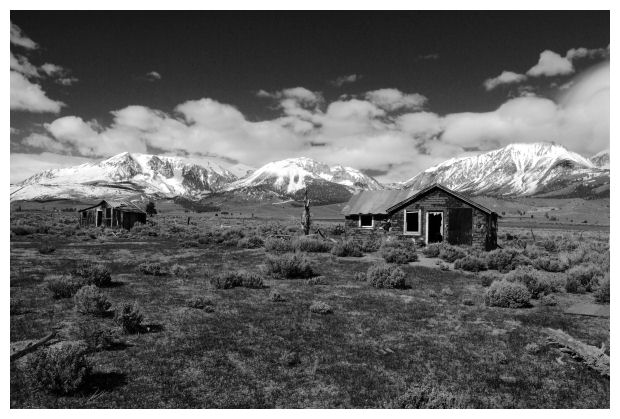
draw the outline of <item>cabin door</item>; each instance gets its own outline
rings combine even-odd
[[[472,245],[472,208],[450,208],[448,214],[448,242],[453,245]]]
[[[102,222],[103,211],[99,210],[97,210],[96,223],[96,227],[101,226]]]
[[[443,242],[443,212],[426,212],[426,240],[427,244],[432,243]]]

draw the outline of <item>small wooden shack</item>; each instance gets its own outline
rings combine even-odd
[[[102,226],[116,228],[123,228],[130,230],[136,222],[146,223],[146,212],[134,204],[126,201],[108,200],[102,200],[101,202],[93,206],[79,210],[79,218],[80,226],[93,226],[97,227]]]
[[[365,236],[380,234],[410,238],[421,244],[444,242],[455,245],[469,245],[491,251],[497,247],[497,226],[498,214],[468,198],[437,183],[419,191],[402,190],[363,191],[353,196],[342,210],[345,220],[346,233],[348,237],[363,240]]]

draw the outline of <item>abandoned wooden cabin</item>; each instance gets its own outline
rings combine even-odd
[[[125,201],[102,200],[101,202],[93,206],[83,209],[79,211],[79,218],[80,226],[93,226],[98,227],[102,226],[106,227],[131,229],[136,222],[146,223],[146,212],[133,203]]]
[[[497,249],[497,226],[498,214],[468,198],[439,184],[434,184],[420,191],[400,190],[363,191],[353,196],[342,210],[345,220],[345,228],[347,236],[355,240],[362,240],[369,235],[383,234],[413,239],[416,243],[426,245],[432,243],[445,242],[455,245],[468,245],[487,250]]]

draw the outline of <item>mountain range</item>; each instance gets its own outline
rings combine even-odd
[[[354,168],[337,165],[332,166],[304,157],[287,159],[269,163],[240,178],[214,161],[198,165],[181,158],[135,153],[122,153],[97,163],[87,163],[77,166],[43,171],[17,184],[11,184],[11,201],[24,200],[123,198],[167,198],[180,197],[196,200],[218,194],[228,194],[259,199],[301,199],[306,189],[315,204],[344,202],[353,194],[362,190],[377,190],[389,188],[420,189],[434,183],[441,183],[450,188],[466,194],[512,197],[517,196],[553,196],[557,197],[580,196],[598,197],[609,195],[609,150],[604,151],[588,159],[561,146],[550,143],[517,144],[472,156],[451,159],[428,169],[401,183],[382,185],[375,179]]]

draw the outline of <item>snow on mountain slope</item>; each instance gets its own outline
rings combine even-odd
[[[182,158],[133,153],[122,153],[97,163],[87,163],[77,166],[43,171],[11,187],[11,200],[28,199],[68,198],[123,196],[141,194],[169,197],[178,196],[194,196],[202,193],[220,190],[225,185],[237,179],[233,174],[215,163],[204,162],[206,167],[188,163]]]
[[[405,188],[420,189],[434,183],[440,183],[454,190],[475,195],[509,195],[524,196],[566,187],[567,180],[584,183],[609,173],[596,167],[592,162],[578,154],[567,150],[561,146],[549,143],[533,143],[529,144],[515,143],[502,148],[475,156],[451,159],[424,171],[404,183]]]
[[[610,167],[610,150],[608,149],[600,152],[596,154],[589,159],[592,164],[602,169],[609,169]]]
[[[287,194],[292,194],[307,187],[312,181],[322,180],[341,185],[351,191],[383,189],[381,185],[373,178],[362,173],[355,169],[338,165],[331,167],[324,163],[318,162],[309,158],[302,157],[288,159],[269,163],[258,169],[248,176],[230,184],[224,189],[229,190],[235,190],[243,188],[262,186],[268,186],[276,192]]]

